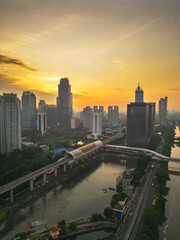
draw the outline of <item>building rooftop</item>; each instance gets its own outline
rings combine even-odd
[[[130,180],[133,178],[133,172],[124,172],[122,176],[123,179]]]
[[[52,233],[55,232],[59,231],[60,229],[59,230],[58,226],[54,226],[56,227],[51,227],[50,230]]]

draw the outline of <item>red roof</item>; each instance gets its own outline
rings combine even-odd
[[[59,230],[58,226],[54,226],[56,227],[51,227],[50,230],[51,232],[55,232],[59,231]]]

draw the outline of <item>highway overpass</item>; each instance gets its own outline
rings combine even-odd
[[[104,145],[104,148],[106,152],[120,153],[130,155],[148,155],[154,158],[154,160],[161,161],[167,161],[180,162],[180,158],[168,157],[154,151],[149,149],[142,148],[130,147],[126,146],[110,145],[106,145],[108,144]]]

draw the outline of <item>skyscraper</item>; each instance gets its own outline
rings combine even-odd
[[[47,124],[48,128],[51,127],[56,127],[57,125],[57,106],[55,105],[46,105],[47,107]]]
[[[40,100],[39,103],[38,107],[37,120],[37,129],[41,131],[42,133],[46,132],[47,128],[47,106],[45,102],[45,100]]]
[[[29,91],[24,91],[22,97],[22,128],[36,128],[36,120],[37,116],[36,103],[36,97],[34,93]]]
[[[92,135],[95,136],[93,137],[97,139],[100,134],[101,136],[102,132],[102,112],[98,111],[94,111],[96,112],[93,112],[92,125]]]
[[[114,106],[114,109],[113,106],[108,106],[108,123],[112,125],[116,124],[114,125],[118,124],[119,116],[119,107],[118,106]]]
[[[98,106],[93,106],[93,112],[97,112],[98,110]]]
[[[20,148],[21,148],[21,114],[20,101],[17,97],[17,94],[12,94],[14,93],[5,94],[4,92],[3,96],[0,96],[0,152],[3,153],[9,153],[15,149]]]
[[[72,99],[71,86],[69,83],[69,82],[68,78],[62,78],[60,79],[60,83],[58,86],[58,96],[57,100],[58,116],[58,121],[60,126],[70,126],[70,122],[72,117]]]
[[[140,84],[138,84],[138,86],[135,92],[135,101],[136,103],[143,102],[143,91],[141,87],[140,88]]]
[[[143,92],[139,85],[135,92],[136,96],[135,98],[136,102],[135,103],[131,103],[127,105],[127,142],[129,146],[146,147],[149,142],[151,139],[154,133],[155,119],[155,103],[147,103],[143,102]]]
[[[168,99],[166,96],[165,98],[161,98],[159,101],[159,121],[161,125],[165,125],[167,122],[167,99]]]
[[[146,147],[152,137],[154,133],[155,115],[155,103],[131,103],[127,105],[127,142],[129,146],[131,146]]]
[[[92,108],[90,106],[86,106],[81,113],[80,118],[80,122],[84,123],[83,124],[84,129],[85,128],[89,128],[87,129],[92,130]]]

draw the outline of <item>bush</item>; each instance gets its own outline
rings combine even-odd
[[[62,220],[58,222],[58,226],[59,228],[66,224],[66,221],[64,220]]]
[[[19,236],[19,240],[26,240],[28,236],[29,235],[25,232],[19,232],[21,233],[17,233],[15,236],[15,238],[18,238]]]
[[[100,221],[104,218],[103,217],[101,213],[95,213],[91,215],[91,219],[93,222]]]
[[[71,231],[75,231],[76,229],[76,223],[72,222],[71,224],[70,222],[69,228]]]
[[[103,212],[105,217],[110,218],[112,218],[113,213],[114,213],[112,209],[113,208],[107,207],[103,210],[105,211]]]

